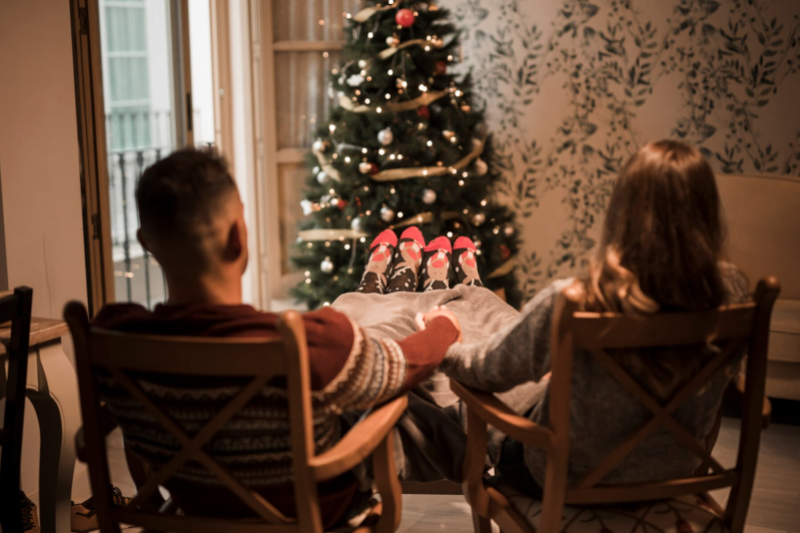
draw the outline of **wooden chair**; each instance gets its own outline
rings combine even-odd
[[[556,533],[562,530],[562,514],[570,514],[575,525],[582,521],[574,519],[582,512],[587,516],[602,516],[609,505],[661,501],[695,494],[703,503],[696,508],[710,514],[722,532],[739,533],[743,531],[754,480],[761,430],[770,316],[781,286],[774,277],[759,282],[753,303],[722,308],[706,312],[668,313],[642,318],[602,313],[575,312],[582,294],[576,286],[566,289],[557,300],[552,329],[552,373],[550,389],[550,427],[544,427],[518,415],[494,396],[451,381],[452,390],[468,405],[468,439],[465,472],[464,493],[472,507],[476,532],[490,533],[490,518],[506,533]],[[573,350],[590,352],[616,381],[652,414],[652,418],[599,462],[594,469],[576,484],[567,483]],[[711,455],[710,450],[672,418],[672,414],[721,368],[732,352],[743,346],[747,347],[746,378],[737,463],[734,468],[725,469]],[[540,508],[526,510],[527,516],[536,515],[538,530],[520,512],[521,503],[515,507],[506,495],[486,484],[484,478],[488,423],[524,444],[545,449],[547,456],[546,476]],[[664,405],[646,393],[606,350],[655,347],[703,345],[713,343],[722,348]],[[704,467],[691,477],[657,482],[622,485],[600,485],[601,480],[610,472],[649,435],[662,425],[702,459]],[[709,496],[707,492],[728,487],[732,489],[724,510]]]
[[[6,401],[3,427],[0,431],[0,444],[2,448],[2,454],[0,458],[0,523],[4,532],[23,532],[23,526],[20,505],[20,471],[23,435],[24,411],[26,399],[28,357],[33,290],[27,287],[19,287],[10,295],[0,299],[0,324],[11,320],[11,337],[5,348],[8,359],[8,371],[4,396]]]
[[[204,533],[251,533],[318,533],[323,530],[317,493],[317,483],[335,478],[349,471],[371,455],[376,485],[382,500],[358,531],[393,532],[399,524],[402,503],[393,454],[392,428],[407,406],[407,397],[398,398],[375,409],[348,432],[334,447],[319,455],[314,455],[312,412],[306,336],[300,315],[292,311],[283,314],[279,322],[281,340],[192,338],[126,334],[91,328],[84,305],[74,302],[66,305],[65,316],[74,340],[84,426],[81,435],[85,449],[81,455],[88,458],[91,485],[102,533],[118,533],[120,523],[161,531]],[[297,519],[287,518],[264,498],[238,480],[204,448],[211,438],[274,377],[284,377],[286,381]],[[144,484],[130,504],[124,507],[113,505],[105,442],[108,424],[103,415],[97,377],[101,372],[112,375],[180,445],[181,449]],[[202,429],[190,436],[152,400],[134,376],[141,372],[161,376],[203,376],[207,378],[246,378],[250,381]],[[256,514],[258,518],[228,519],[175,515],[168,501],[159,511],[146,510],[144,504],[189,459],[202,464],[222,482],[224,486]]]

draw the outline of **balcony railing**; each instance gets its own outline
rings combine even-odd
[[[139,220],[135,197],[136,186],[145,169],[174,150],[172,118],[170,111],[129,110],[123,111],[116,110],[106,115],[108,139],[108,165],[111,224],[112,252],[114,266],[116,301],[136,302],[151,308],[156,304],[165,300],[167,295],[166,281],[159,264],[139,243],[136,234],[139,227]],[[199,111],[194,109],[194,121],[198,123]]]

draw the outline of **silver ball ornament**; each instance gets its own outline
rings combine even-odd
[[[300,202],[300,205],[304,216],[306,216],[310,215],[313,211],[313,203],[309,200],[305,199]]]
[[[383,206],[380,210],[380,216],[383,221],[387,223],[391,222],[395,217],[395,211],[391,208],[387,206]]]
[[[317,152],[323,152],[327,150],[328,144],[327,142],[322,140],[322,139],[317,138],[312,145],[312,149]]]
[[[327,173],[323,170],[319,172],[318,172],[316,176],[316,178],[319,184],[325,184],[329,179],[329,177]]]
[[[476,174],[479,176],[485,176],[488,171],[488,166],[486,162],[479,158],[474,162]]]
[[[392,47],[396,47],[399,43],[399,39],[393,36],[390,36],[386,38],[386,42],[387,46]]]
[[[358,63],[359,68],[364,69],[367,67],[367,61],[362,59],[363,60],[359,60]]]
[[[320,269],[323,273],[328,274],[332,273],[334,270],[334,265],[330,257],[325,257],[325,258],[320,264]]]
[[[358,166],[359,170],[362,174],[367,174],[371,172],[372,168],[372,163],[365,161],[358,164],[360,165]]]
[[[478,226],[482,225],[485,221],[487,216],[483,213],[475,213],[472,217],[472,222],[474,226]]]
[[[428,205],[432,204],[436,201],[437,197],[437,193],[433,190],[428,188],[423,190],[422,199],[423,203],[428,204]]]
[[[390,145],[394,139],[392,129],[387,127],[379,132],[377,138],[380,143],[385,146]]]
[[[351,229],[354,231],[362,231],[363,229],[363,219],[360,217],[355,217],[351,222]]]

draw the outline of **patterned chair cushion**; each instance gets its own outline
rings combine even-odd
[[[561,533],[727,533],[728,529],[714,511],[697,496],[684,496],[678,498],[662,501],[611,506],[581,507],[565,506]],[[542,502],[531,498],[508,486],[497,487],[518,512],[537,529],[542,506]]]

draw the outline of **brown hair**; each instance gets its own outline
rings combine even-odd
[[[598,254],[591,263],[585,284],[587,310],[633,313],[653,313],[659,311],[697,310],[717,307],[726,301],[726,292],[720,268],[723,257],[724,229],[719,196],[712,169],[697,150],[680,142],[664,140],[645,145],[625,164],[610,198]]]

